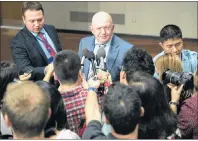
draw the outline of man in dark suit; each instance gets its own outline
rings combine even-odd
[[[89,51],[93,51],[96,56],[98,50],[101,46],[104,47],[106,54],[106,58],[105,56],[104,62],[106,62],[106,67],[108,71],[111,75],[112,80],[115,81],[117,77],[115,76],[119,75],[120,69],[122,65],[123,59],[124,56],[128,49],[129,49],[134,46],[133,45],[123,40],[117,36],[113,34],[114,27],[111,16],[108,13],[104,12],[98,12],[93,16],[92,20],[92,24],[90,27],[90,29],[94,36],[84,38],[80,41],[78,54],[82,59],[84,47],[85,49],[86,47]],[[92,76],[93,76],[93,72],[90,63],[88,59],[86,59],[84,63],[83,72],[85,73],[86,79],[89,79],[91,75]]]
[[[43,79],[45,73],[48,69],[48,68],[54,66],[51,64],[53,61],[53,59],[56,53],[62,50],[58,36],[57,32],[54,26],[50,25],[44,25],[44,11],[41,4],[38,2],[26,2],[22,11],[23,16],[22,16],[25,26],[14,38],[11,43],[11,48],[13,59],[17,66],[18,66],[22,73],[26,72],[30,70],[33,70],[31,79],[34,80],[39,80]]]

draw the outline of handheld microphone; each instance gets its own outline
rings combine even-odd
[[[85,57],[89,60],[91,61],[93,72],[95,77],[96,74],[97,76],[96,70],[95,63],[94,65],[95,56],[93,52],[92,51],[88,51],[87,49],[86,56]]]
[[[86,49],[88,48],[84,48],[83,51],[83,57],[81,59],[81,71],[83,71],[84,63],[85,57],[88,50]]]
[[[98,49],[96,56],[96,59],[99,60],[100,64],[99,68],[102,70],[106,71],[106,66],[105,65],[104,58],[106,57],[106,53],[104,48],[102,46],[100,49],[99,47],[99,51]]]

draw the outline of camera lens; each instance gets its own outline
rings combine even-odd
[[[194,85],[193,84],[193,75],[192,73],[184,72],[172,72],[169,70],[165,70],[162,75],[162,80],[165,84],[170,83],[175,84],[173,85],[181,86],[179,85],[184,84],[183,90],[184,88],[184,90],[193,89]]]

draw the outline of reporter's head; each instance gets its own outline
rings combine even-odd
[[[118,134],[125,135],[132,133],[136,128],[139,122],[139,121],[141,114],[141,102],[139,97],[137,93],[133,91],[134,90],[125,85],[120,83],[115,83],[117,84],[112,84],[104,98],[104,112],[107,120],[111,125],[112,126],[114,131]]]
[[[76,52],[69,50],[65,50],[58,52],[55,57],[54,62],[54,68],[55,74],[57,78],[60,82],[62,84],[73,84],[77,82],[81,77],[81,73],[80,71],[81,65],[80,58]]]
[[[35,139],[44,138],[43,134],[44,128],[49,118],[51,113],[50,106],[50,97],[44,92],[34,83],[29,81],[25,81],[27,82],[9,84],[7,88],[5,97],[4,98],[2,111],[7,126],[12,128],[13,134],[15,139],[31,139],[31,138]]]

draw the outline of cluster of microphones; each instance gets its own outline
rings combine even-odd
[[[86,57],[90,62],[91,62],[94,75],[94,76],[97,75],[96,69],[100,69],[104,71],[106,71],[106,65],[105,61],[106,53],[104,48],[102,47],[100,48],[99,48],[96,55],[92,52],[94,51],[89,51],[88,49],[84,48],[83,51],[83,56],[81,60],[81,70],[83,70],[84,65],[84,61]],[[96,66],[94,62],[94,61],[96,61]]]

